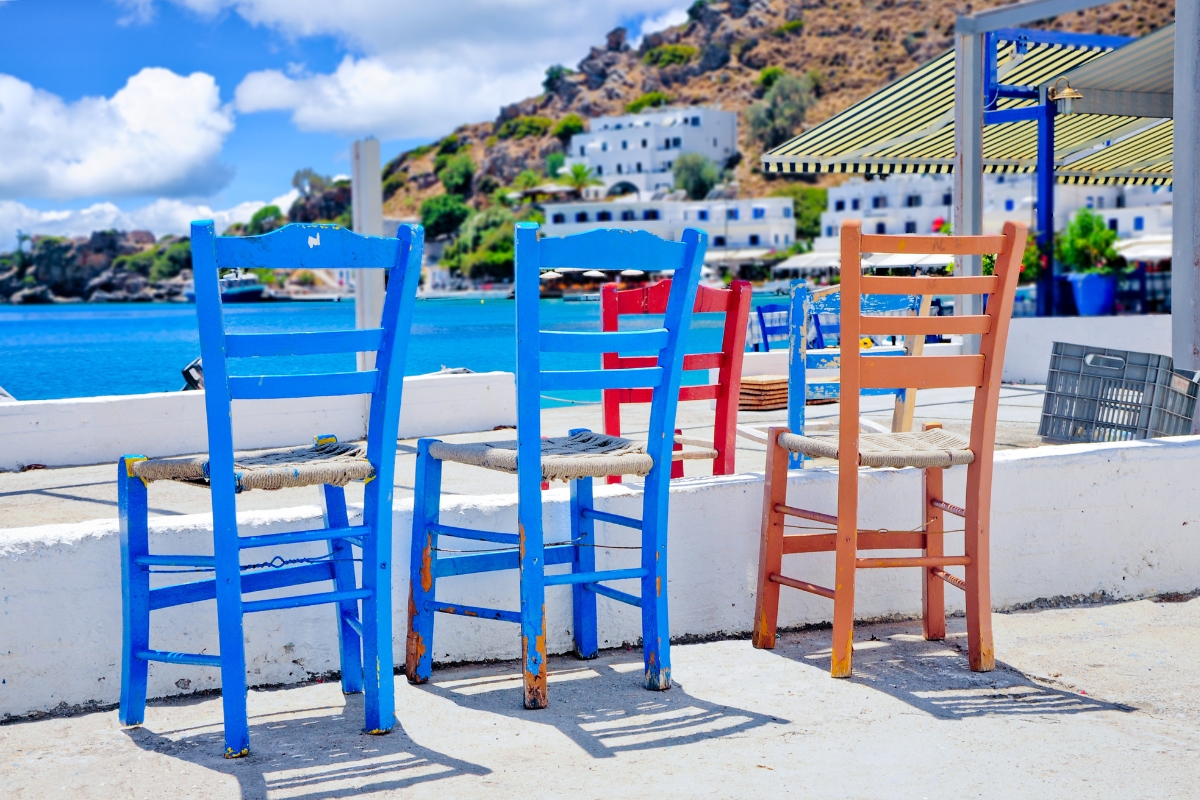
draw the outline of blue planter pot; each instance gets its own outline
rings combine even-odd
[[[1114,308],[1116,293],[1116,276],[1088,273],[1086,274],[1071,274],[1067,276],[1071,285],[1079,316],[1096,316],[1112,314]]]

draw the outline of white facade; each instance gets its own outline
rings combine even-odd
[[[710,108],[691,107],[668,109],[629,115],[589,119],[589,131],[572,137],[564,169],[569,171],[574,163],[582,163],[592,169],[596,177],[604,182],[604,193],[621,184],[627,184],[642,195],[675,188],[671,170],[675,159],[683,153],[699,153],[721,166],[737,152],[737,114]]]
[[[685,227],[699,228],[709,234],[709,250],[727,248],[753,248],[784,249],[792,244],[795,232],[792,198],[761,198],[757,199],[727,199],[702,201],[672,200],[556,203],[545,205],[546,234],[557,236],[574,234],[601,227],[615,227],[647,231],[668,240],[679,240]]]
[[[895,175],[885,180],[867,181],[859,177],[829,189],[827,210],[821,216],[822,236],[815,249],[835,249],[841,223],[847,219],[862,219],[864,232],[893,234],[933,232],[935,221],[951,219],[953,204],[953,177],[944,175],[907,176]],[[1171,230],[1171,187],[1060,185],[1055,189],[1055,230],[1062,230],[1078,208],[1087,207],[1102,215],[1120,237],[1169,234]],[[984,181],[984,231],[998,232],[1006,220],[1020,220],[1036,230],[1036,184],[1034,175],[988,175]]]

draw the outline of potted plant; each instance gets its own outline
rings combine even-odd
[[[1067,270],[1078,313],[1083,316],[1111,315],[1115,302],[1117,278],[1125,263],[1112,247],[1117,237],[1116,232],[1109,229],[1101,216],[1083,207],[1075,215],[1057,242],[1057,259]]]

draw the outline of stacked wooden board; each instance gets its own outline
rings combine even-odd
[[[786,409],[788,401],[788,381],[787,376],[779,375],[756,375],[742,378],[740,387],[739,410],[767,411],[772,410]]]

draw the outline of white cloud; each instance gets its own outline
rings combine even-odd
[[[100,202],[79,210],[38,210],[15,201],[0,200],[0,253],[15,249],[17,230],[34,235],[85,236],[96,230],[114,229],[127,230],[149,230],[159,237],[169,234],[183,235],[189,232],[191,220],[213,219],[218,234],[235,222],[247,222],[256,211],[266,205],[276,205],[286,213],[299,194],[293,189],[286,194],[265,203],[260,201],[245,202],[228,209],[216,210],[204,204],[193,204],[174,199],[161,198],[135,210],[123,211],[112,202]]]
[[[0,142],[4,142],[0,164],[0,197],[84,198],[99,195],[203,195],[222,187],[231,177],[229,169],[216,163],[223,141],[233,127],[231,110],[221,106],[218,88],[212,76],[198,72],[185,77],[161,68],[146,68],[131,77],[111,98],[87,97],[71,103],[9,75],[0,74]]]
[[[345,58],[332,73],[299,76],[276,70],[250,73],[237,89],[237,109],[243,112],[271,110],[290,112],[296,124],[304,130],[400,137],[433,136],[459,123],[495,117],[500,106],[539,92],[545,68],[558,62],[573,67],[608,31],[631,19],[630,39],[640,36],[644,21],[661,27],[686,18],[679,0],[609,0],[603,3],[556,0],[460,0],[451,6],[428,2],[385,0],[170,0],[201,14],[213,15],[228,7],[253,24],[269,27],[288,37],[335,36],[356,54]],[[140,0],[129,0],[130,7],[140,7]]]
[[[655,17],[645,19],[640,28],[642,35],[656,32],[685,23],[688,19],[687,9],[682,8],[675,8],[663,12]]]

